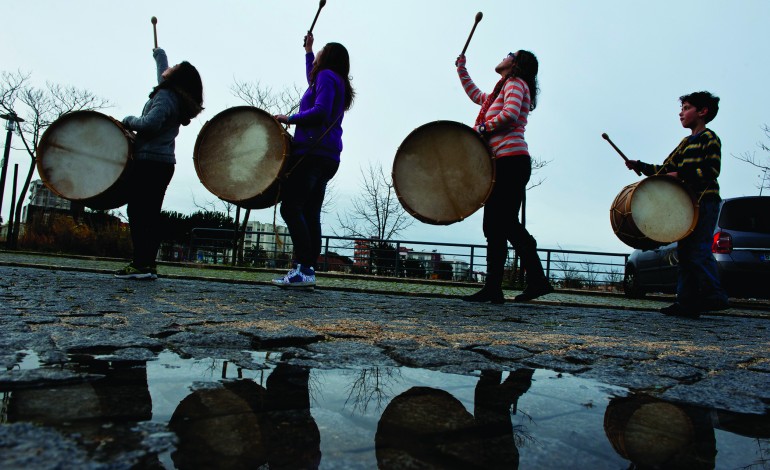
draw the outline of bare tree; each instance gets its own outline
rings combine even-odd
[[[577,288],[582,286],[585,280],[581,274],[576,262],[571,261],[568,253],[560,252],[554,252],[553,271],[560,274],[562,286],[566,288]]]
[[[25,119],[18,128],[17,133],[30,159],[30,166],[14,210],[14,225],[9,232],[9,246],[16,246],[23,204],[36,168],[38,143],[44,131],[57,119],[66,113],[82,110],[96,110],[111,106],[108,100],[99,97],[87,90],[46,82],[45,88],[37,88],[30,84],[31,74],[18,71],[13,73],[7,72],[0,73],[0,109],[9,113],[14,113]]]
[[[272,88],[267,86],[263,86],[259,81],[254,82],[240,81],[236,79],[234,83],[231,87],[231,93],[248,105],[259,108],[271,114],[290,114],[296,110],[299,106],[300,99],[302,95],[302,90],[295,85],[286,87],[275,93]]]
[[[586,285],[589,289],[593,289],[597,287],[599,282],[600,272],[598,271],[595,263],[589,260],[585,260],[579,264],[582,268],[582,277]]]
[[[622,271],[616,266],[611,266],[605,274],[605,280],[610,287],[614,290],[621,286],[622,281],[624,276]]]
[[[393,382],[397,382],[402,378],[399,369],[388,367],[373,367],[368,369],[361,369],[356,378],[350,386],[345,405],[351,404],[354,412],[356,411],[365,414],[370,404],[373,403],[376,411],[380,411],[384,405],[392,398],[393,393],[391,387]]]
[[[553,161],[551,160],[543,160],[532,156],[532,172],[533,176],[538,170],[540,170],[545,167]],[[545,182],[545,178],[540,178],[536,181],[530,180],[527,190],[530,190],[536,187],[541,185]]]
[[[770,189],[770,179],[768,179],[768,173],[770,170],[770,157],[767,163],[763,164],[756,157],[754,152],[746,152],[738,156],[734,155],[732,156],[741,161],[748,163],[753,166],[762,170],[762,178],[760,183],[756,186],[760,193],[761,196],[763,189]],[[770,153],[770,148],[766,143],[759,142],[757,145],[762,152]],[[762,129],[768,139],[770,139],[770,128],[768,125],[764,125]]]
[[[363,194],[352,199],[352,210],[343,218],[338,213],[338,223],[345,236],[363,238],[377,238],[383,242],[391,239],[414,223],[414,219],[407,213],[398,200],[392,180],[380,163],[370,163],[366,169],[361,168]]]

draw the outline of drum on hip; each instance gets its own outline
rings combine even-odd
[[[467,125],[452,121],[435,121],[419,127],[408,135],[398,149],[394,160],[392,174],[393,184],[399,200],[406,211],[422,222],[438,225],[448,225],[465,219],[484,205],[493,188],[495,171],[492,151],[481,136]]]
[[[632,248],[643,249],[651,249],[680,240],[692,233],[697,223],[698,215],[698,204],[690,190],[679,179],[664,175],[656,175],[627,186],[617,195],[610,210],[610,219],[614,232],[620,240]]]
[[[223,200],[248,209],[261,209],[275,205],[278,201],[280,178],[284,171],[290,150],[291,137],[272,115],[258,108],[247,106],[239,106],[222,111],[205,124],[197,137],[194,149],[194,163],[197,174],[202,184],[212,193]]]
[[[118,121],[97,111],[75,111],[63,115],[51,124],[43,134],[38,145],[36,166],[42,182],[55,194],[93,209],[114,209],[127,203],[128,187],[128,176],[131,170],[133,158],[133,135]]]

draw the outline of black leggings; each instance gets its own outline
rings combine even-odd
[[[315,267],[319,255],[321,251],[321,222],[320,218],[322,206],[328,181],[336,174],[340,163],[330,158],[313,155],[307,155],[294,166],[298,159],[294,158],[289,164],[291,169],[288,178],[281,186],[281,203],[280,212],[289,230],[293,245],[296,262],[307,267]]]
[[[175,164],[150,161],[136,160],[133,165],[128,201],[127,210],[133,247],[133,265],[140,268],[153,267],[160,244],[159,220],[165,193],[174,173]]]
[[[531,158],[527,156],[511,156],[495,159],[495,185],[484,207],[483,222],[483,229],[487,242],[487,278],[486,283],[489,287],[498,288],[502,285],[503,272],[508,250],[507,241],[511,244],[521,259],[521,265],[526,270],[528,283],[545,281],[543,269],[536,250],[537,244],[534,238],[519,221],[519,213],[523,202],[527,184],[531,175]]]

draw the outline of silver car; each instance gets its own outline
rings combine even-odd
[[[770,196],[757,196],[755,197],[738,197],[723,200],[714,233],[712,248],[717,263],[723,286],[731,297],[749,297],[770,298]],[[653,250],[635,250],[630,256],[626,265],[623,286],[625,294],[630,297],[641,297],[650,292],[664,292],[671,293],[676,292],[678,263],[676,242]]]

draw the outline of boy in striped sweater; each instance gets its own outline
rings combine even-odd
[[[720,310],[728,308],[728,298],[721,286],[716,263],[711,250],[713,233],[716,223],[721,201],[717,179],[721,168],[721,142],[717,135],[705,126],[717,115],[719,98],[706,91],[701,91],[679,97],[681,107],[679,118],[683,127],[691,130],[691,135],[685,137],[661,165],[654,165],[636,161],[627,161],[626,166],[632,170],[638,170],[647,176],[665,174],[679,178],[692,190],[700,204],[697,225],[692,233],[678,242],[677,248],[679,261],[677,295],[677,302],[660,310],[665,315],[695,318],[703,311]]]
[[[520,222],[518,218],[531,172],[531,160],[524,134],[529,112],[535,109],[538,90],[537,83],[538,61],[533,53],[520,49],[517,53],[510,52],[494,69],[501,77],[492,93],[487,94],[478,89],[468,74],[465,55],[459,56],[455,64],[462,85],[469,98],[481,107],[474,127],[487,141],[494,152],[495,172],[495,185],[484,207],[483,229],[487,242],[487,275],[485,286],[478,292],[462,299],[466,301],[504,303],[502,282],[509,241],[521,259],[521,264],[527,274],[527,286],[522,293],[515,297],[515,301],[528,301],[554,291],[545,275],[537,252],[535,239]]]

